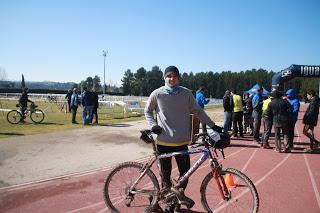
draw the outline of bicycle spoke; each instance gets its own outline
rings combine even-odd
[[[153,200],[153,196],[156,196],[158,189],[154,186],[158,185],[155,176],[147,173],[140,179],[137,184],[133,188],[133,184],[137,181],[141,174],[142,168],[141,164],[135,163],[126,163],[120,166],[110,173],[105,182],[105,200],[108,207],[112,210],[117,211],[122,213],[127,212],[143,212],[146,207],[150,206],[150,202]]]

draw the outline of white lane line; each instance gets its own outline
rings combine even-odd
[[[261,178],[253,184],[255,185],[256,186],[262,182],[263,181],[269,176],[277,169],[288,159],[291,154],[287,154],[283,160],[279,163],[272,169]]]
[[[106,211],[107,210],[108,210],[107,206],[106,208],[104,208],[101,210],[96,213],[101,213]]]
[[[243,167],[241,171],[242,172],[244,173],[244,170],[245,172],[249,164],[258,150],[259,149],[255,149],[255,150],[251,155],[247,162],[246,163]]]
[[[95,207],[104,203],[104,201],[100,201],[102,202],[98,202],[84,207],[76,209],[69,211],[65,212],[68,213],[74,213],[79,211],[88,209],[94,207]]]
[[[320,207],[320,198],[319,191],[317,187],[316,182],[310,167],[309,164],[309,163],[305,154],[303,154],[304,158],[308,171],[310,178],[313,188],[316,198],[318,205],[319,209]]]

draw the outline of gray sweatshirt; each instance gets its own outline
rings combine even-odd
[[[166,91],[165,86],[163,86],[153,91],[150,96],[145,107],[145,116],[151,127],[157,125],[161,126],[163,130],[161,134],[157,136],[157,144],[169,146],[179,146],[187,144],[190,142],[191,134],[191,123],[190,114],[195,114],[199,118],[201,122],[205,123],[211,127],[215,124],[199,105],[196,102],[191,91],[189,89],[179,86],[177,90],[174,93],[170,94]],[[154,110],[156,112],[157,122],[153,115]]]

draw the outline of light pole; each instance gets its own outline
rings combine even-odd
[[[106,93],[105,89],[105,85],[106,87],[105,82],[105,64],[107,52],[105,50],[101,51],[103,52],[104,60],[104,77],[103,92],[103,98],[105,95],[105,91]]]

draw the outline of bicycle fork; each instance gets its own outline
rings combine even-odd
[[[141,173],[139,177],[137,179],[131,186],[127,188],[126,192],[126,196],[125,201],[126,206],[130,206],[130,205],[134,198],[134,194],[136,194],[135,189],[136,186],[145,175],[155,161],[155,159],[152,159],[149,163],[145,164],[141,171]],[[154,196],[147,192],[146,190],[145,193],[146,194],[149,196]],[[141,193],[142,191],[138,192]]]
[[[222,198],[223,199],[227,201],[230,200],[231,196],[231,193],[226,184],[224,178],[219,171],[221,171],[221,167],[219,165],[214,171],[213,176],[216,181],[218,188]]]

